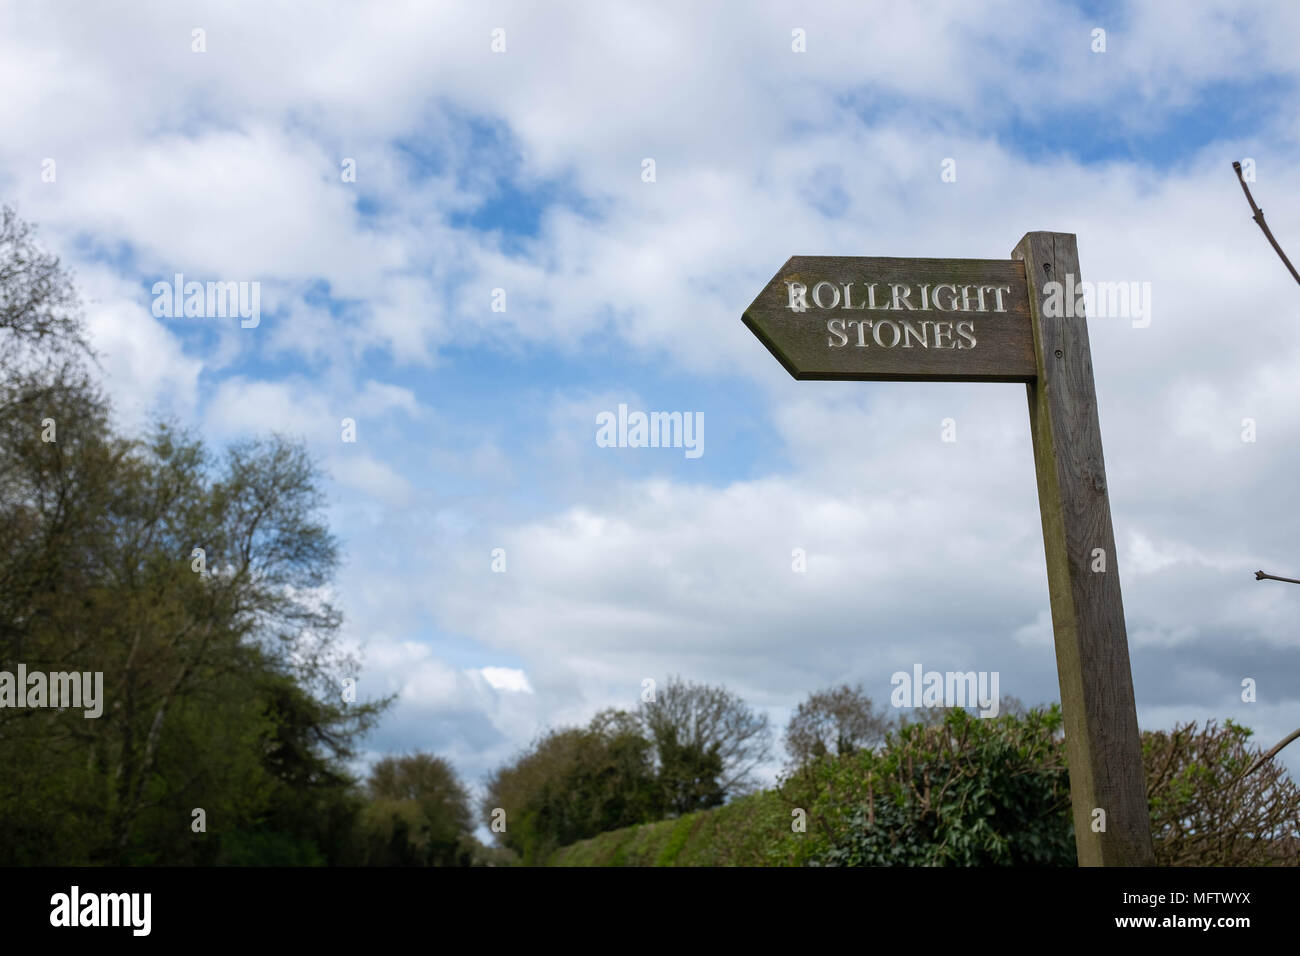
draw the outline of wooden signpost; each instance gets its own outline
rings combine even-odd
[[[1059,282],[1071,293],[1081,285],[1075,235],[1035,231],[1024,236],[1007,260],[792,257],[744,312],[743,321],[797,380],[1026,382],[1064,722],[1078,860],[1082,866],[1154,865],[1154,856],[1087,330],[1080,305],[1061,310]]]

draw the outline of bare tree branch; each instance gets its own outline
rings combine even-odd
[[[1253,213],[1252,219],[1258,224],[1268,240],[1298,283],[1300,283],[1300,274],[1289,260],[1276,240],[1265,222],[1263,212],[1256,204],[1244,179],[1240,162],[1234,161],[1232,165],[1236,173],[1244,193]]]
[[[1283,749],[1292,742],[1300,737],[1300,729],[1297,729],[1277,744],[1271,749],[1259,757],[1251,767],[1244,772],[1238,780],[1243,779],[1277,755]]]
[[[1267,579],[1280,581],[1290,583],[1295,583],[1300,584],[1300,580],[1276,576],[1260,570],[1255,572],[1256,580],[1262,580]]]

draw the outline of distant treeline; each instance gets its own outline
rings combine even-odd
[[[744,702],[723,690],[672,680],[656,702],[642,704],[637,715],[603,711],[586,727],[552,731],[491,778],[482,811],[503,810],[507,828],[497,838],[526,864],[571,865],[1072,866],[1077,862],[1060,706],[1028,708],[1004,696],[996,718],[982,718],[962,708],[899,709],[891,717],[877,710],[862,688],[845,685],[813,693],[796,709],[784,733],[788,762],[775,787],[759,791],[717,768],[735,748],[730,728],[749,727],[743,750],[750,761],[766,755],[766,728]],[[1296,865],[1300,860],[1300,791],[1281,767],[1269,761],[1243,777],[1259,755],[1248,730],[1232,722],[1142,733],[1153,837],[1160,865]],[[689,761],[676,762],[679,734],[702,729],[685,740]]]
[[[1076,860],[1059,706],[981,719],[957,708],[937,722],[899,727],[882,747],[819,756],[783,775],[779,787],[739,798],[722,807],[612,831],[563,847],[547,856],[551,866],[1071,866]],[[1269,763],[1242,779],[1260,751],[1247,743],[1251,732],[1229,721],[1143,733],[1142,743],[1157,864],[1164,866],[1300,866],[1300,792],[1281,768]]]

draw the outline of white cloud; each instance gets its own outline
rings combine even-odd
[[[138,429],[157,414],[172,412],[183,421],[192,418],[199,406],[198,381],[204,363],[199,358],[186,355],[166,322],[152,317],[147,296],[105,267],[94,266],[78,270],[77,281],[85,302],[85,318],[91,346],[96,352],[116,413],[124,424]]]
[[[511,668],[493,667],[483,667],[479,671],[487,682],[496,690],[513,692],[534,693],[523,670]]]

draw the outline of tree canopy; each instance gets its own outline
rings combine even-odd
[[[103,713],[89,720],[80,709],[0,708],[0,833],[0,863],[314,862],[356,857],[342,839],[359,807],[345,763],[387,702],[349,703],[338,692],[342,678],[358,674],[358,664],[338,640],[341,617],[330,598],[339,552],[323,518],[322,473],[299,443],[286,436],[261,436],[215,452],[194,434],[163,421],[139,437],[120,432],[96,384],[72,278],[36,245],[30,228],[6,209],[0,219],[0,568],[0,670],[103,674]]]

